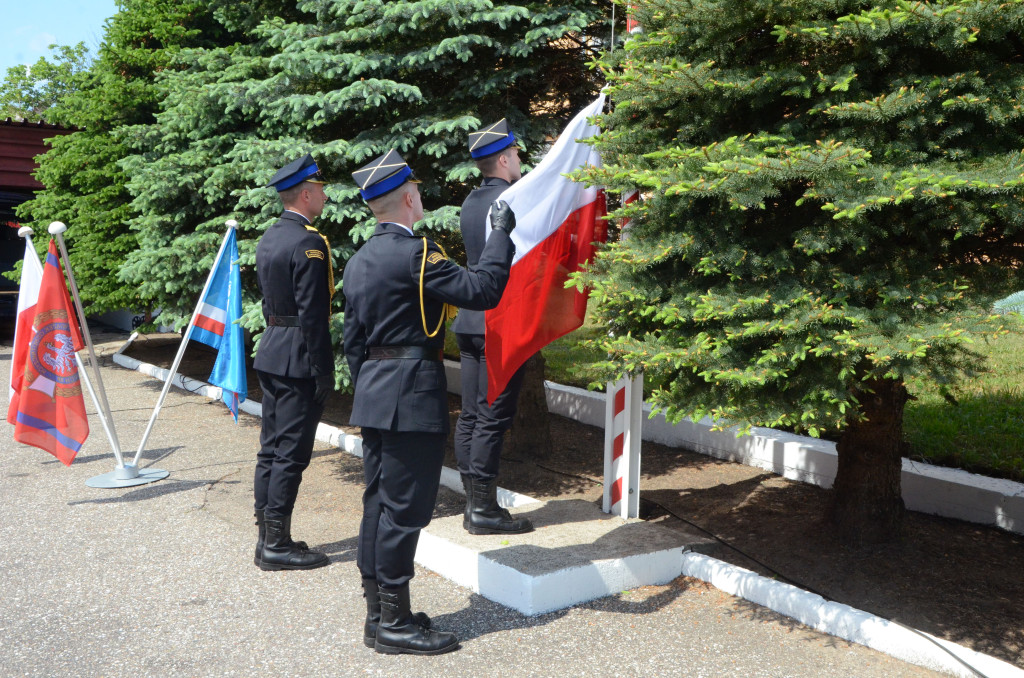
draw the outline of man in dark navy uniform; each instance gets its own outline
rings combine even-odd
[[[329,328],[330,302],[334,287],[329,244],[311,223],[320,216],[327,199],[316,163],[309,154],[283,167],[268,183],[278,191],[285,209],[281,217],[261,238],[256,251],[258,284],[263,295],[262,308],[267,327],[261,339],[254,363],[263,393],[261,447],[257,457],[254,484],[256,521],[260,528],[255,561],[262,570],[312,569],[329,564],[327,556],[291,539],[291,517],[303,472],[311,460],[314,437],[326,397],[334,389],[334,365]]]
[[[495,307],[504,291],[514,250],[510,237],[515,218],[508,205],[496,206],[492,218],[493,229],[474,269],[466,270],[449,261],[444,251],[428,238],[415,235],[411,227],[423,217],[418,184],[400,154],[392,150],[352,174],[378,223],[375,232],[345,266],[343,288],[346,298],[344,346],[355,389],[351,424],[362,427],[362,445],[366,485],[357,559],[368,606],[363,640],[381,653],[441,654],[458,648],[456,635],[433,630],[425,614],[410,612],[409,583],[414,574],[414,554],[421,529],[429,523],[436,500],[448,426],[447,386],[442,358],[446,319],[452,306],[480,310]]]
[[[515,372],[505,389],[490,405],[487,401],[488,380],[484,350],[485,319],[482,311],[463,310],[451,328],[456,332],[461,361],[462,407],[454,435],[455,456],[467,497],[463,525],[470,534],[517,534],[531,531],[534,527],[526,517],[514,517],[497,503],[497,480],[504,434],[512,424],[525,371],[525,365]],[[487,211],[492,202],[521,177],[518,144],[506,121],[503,119],[469,135],[470,154],[483,176],[483,182],[467,198],[462,205],[460,227],[467,256],[467,266],[472,269],[477,265],[485,244]]]

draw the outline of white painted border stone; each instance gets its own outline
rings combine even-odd
[[[1009,663],[839,603],[827,601],[822,597],[784,583],[765,578],[747,570],[698,553],[688,552],[683,555],[682,574],[700,579],[727,593],[746,599],[792,618],[812,628],[868,647],[913,664],[967,678],[975,678],[977,674],[952,657],[951,653],[988,678],[1023,678],[1024,671]]]
[[[1011,664],[839,603],[825,601],[822,597],[702,554],[673,549],[640,556],[592,564],[534,578],[423,531],[417,549],[417,562],[488,598],[528,615],[540,614],[646,584],[668,582],[680,574],[700,579],[727,593],[759,604],[822,632],[861,644],[910,663],[970,678],[976,675],[936,646],[940,645],[989,678],[1024,678],[1024,671]],[[583,390],[546,382],[549,410],[587,423],[587,410],[599,406],[603,413],[603,397]],[[315,438],[361,458],[361,438],[320,422]],[[165,380],[168,371],[121,354],[135,338],[135,334],[112,356],[115,364]],[[175,374],[175,386],[219,400],[221,389],[190,379],[191,389]],[[499,501],[505,506],[521,506],[538,500],[499,487]],[[464,493],[458,472],[445,466],[440,482],[454,491]],[[446,360],[449,382],[458,383],[458,365]],[[258,403],[245,402],[242,409],[256,417],[263,413]],[[602,584],[606,592],[592,595]],[[529,579],[543,580],[535,586]],[[561,597],[561,604],[550,602]]]

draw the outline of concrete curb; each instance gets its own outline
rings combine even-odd
[[[769,608],[815,629],[868,647],[913,664],[967,678],[974,678],[980,673],[989,678],[1023,678],[1024,670],[998,659],[842,604],[827,601],[820,596],[786,584],[763,577],[747,570],[698,553],[688,552],[683,555],[682,574],[700,579],[725,592]]]
[[[865,646],[909,663],[967,678],[980,674],[988,678],[1024,678],[1024,670],[995,658],[842,604],[828,601],[816,594],[776,581],[705,555],[683,549],[679,563],[679,574],[699,579],[727,593],[753,602],[822,632]],[[604,397],[583,390],[546,382],[549,410],[592,425],[603,426]],[[361,439],[338,428],[320,423],[315,438],[357,456],[362,457]],[[124,356],[123,352],[136,337],[135,333],[112,357],[115,364],[163,380],[167,379],[168,370]],[[213,399],[220,399],[221,389],[202,382],[175,375],[172,384],[187,391]],[[740,446],[729,446],[728,432],[710,432],[710,425],[687,423],[699,433],[710,434],[717,444],[712,449],[722,451],[720,458],[743,462],[743,457],[734,459],[723,455]],[[525,605],[536,614],[580,603],[583,599],[559,600],[556,607],[534,601],[495,601],[517,609]],[[507,507],[528,505],[538,500],[500,488],[499,501]],[[459,493],[464,493],[458,471],[445,467],[442,471],[441,484]],[[630,570],[613,565],[615,586],[608,593],[629,588],[630,577],[623,578],[620,572]],[[433,558],[444,545],[434,543],[437,539],[424,533],[420,543]],[[260,404],[246,401],[239,408],[254,416],[261,416]],[[525,575],[505,566],[501,571],[495,570],[489,578]],[[566,579],[556,576],[544,590],[557,592]],[[450,382],[458,383],[457,363],[453,375],[450,361],[446,361]],[[822,442],[774,432],[784,438]],[[645,421],[643,438],[648,439],[648,425]],[[1013,525],[1022,526],[1021,519],[1014,517]],[[774,468],[752,464],[778,473]],[[664,440],[653,439],[664,444],[675,444]],[[590,421],[596,411],[601,417]],[[565,570],[571,578],[575,570]],[[1022,487],[1017,499],[1024,498]],[[732,441],[743,440],[731,434]],[[809,479],[814,472],[805,470]],[[904,480],[908,477],[905,463]],[[599,596],[587,595],[588,600]]]

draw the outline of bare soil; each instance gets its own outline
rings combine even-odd
[[[713,537],[696,549],[766,576],[783,580],[831,599],[989,654],[1024,668],[1024,538],[999,529],[912,512],[906,514],[901,540],[882,546],[853,546],[838,539],[823,518],[829,492],[743,465],[716,460],[693,452],[645,442],[642,447],[641,517],[692,534],[694,526]],[[500,486],[543,500],[573,498],[601,502],[603,467],[603,430],[550,414],[548,423],[553,445],[549,458],[503,456]],[[139,340],[125,353],[145,362],[169,368],[180,340],[167,335]],[[178,372],[204,382],[208,378],[215,354],[193,341]],[[346,429],[352,397],[340,394],[330,397],[323,421]],[[250,372],[248,397],[259,401],[261,394],[255,373]],[[459,413],[460,398],[450,395],[452,426]],[[447,465],[454,467],[449,436]]]

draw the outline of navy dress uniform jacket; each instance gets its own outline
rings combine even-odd
[[[420,305],[420,275],[424,249],[424,237],[413,235],[395,223],[379,223],[373,235],[345,266],[343,289],[347,300],[344,329],[344,345],[355,388],[351,425],[394,431],[448,433],[447,386],[443,361],[423,359],[366,359],[369,347],[416,346],[440,352],[444,344],[445,326],[431,339],[424,331]],[[428,237],[422,296],[428,330],[433,333],[446,303],[473,310],[485,310],[497,306],[507,281],[515,246],[505,231],[493,230],[474,269],[465,269],[448,260]]]
[[[467,258],[467,267],[472,268],[477,265],[484,247],[489,228],[486,219],[490,205],[512,184],[505,180],[497,177],[486,177],[480,186],[474,189],[463,203],[460,220],[460,228]],[[452,331],[458,334],[466,334],[485,335],[485,312],[467,309],[460,312],[452,326]]]
[[[302,215],[286,210],[277,222],[267,230],[258,243],[256,254],[258,284],[263,297],[262,308],[264,317],[277,316],[298,317],[298,326],[268,326],[262,337],[254,363],[254,369],[271,374],[294,378],[309,378],[321,375],[333,375],[334,367],[329,326],[331,292],[329,288],[330,272],[330,258],[325,240]]]

